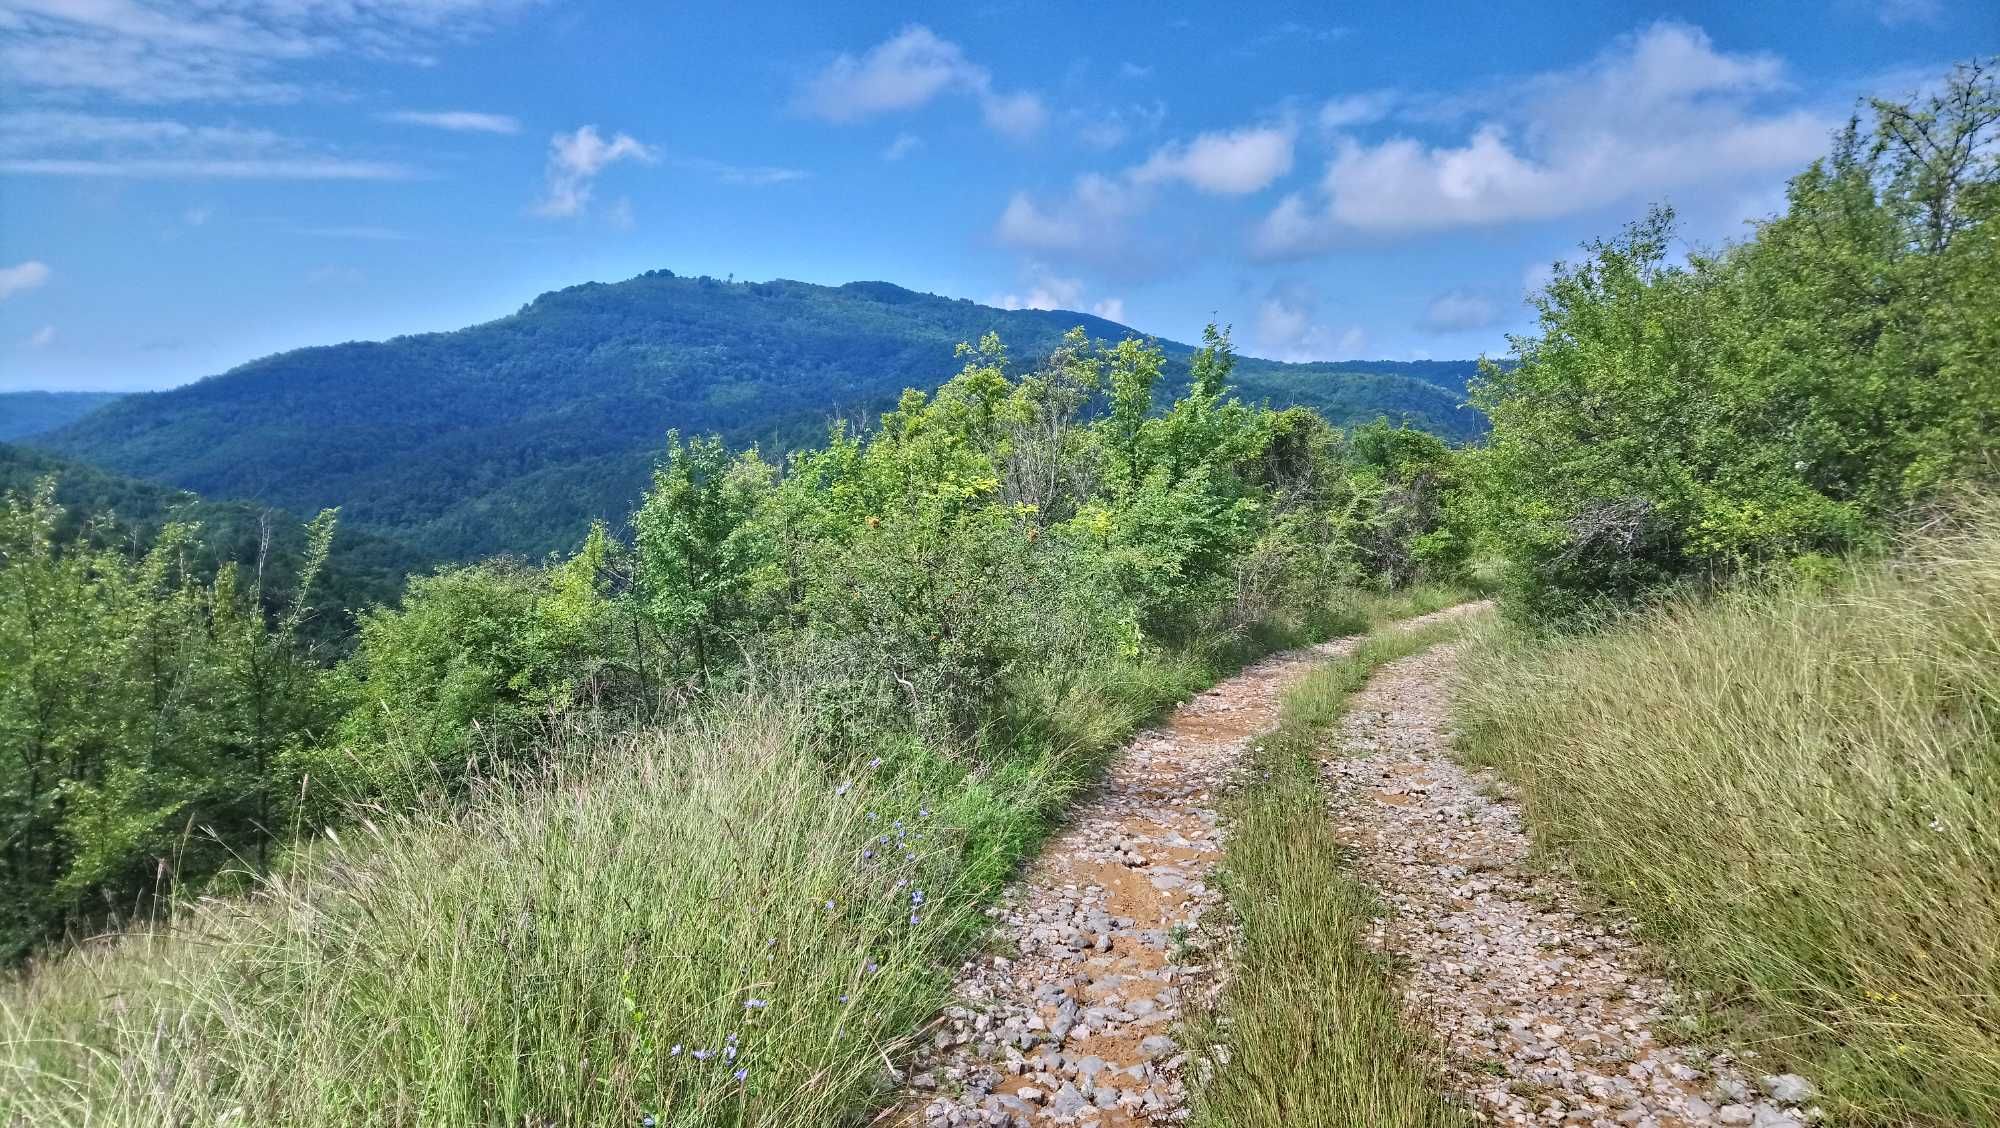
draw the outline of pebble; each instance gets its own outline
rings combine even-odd
[[[945,1079],[935,1091],[909,1090],[888,1123],[929,1128],[953,1125],[1071,1125],[1110,1128],[1181,1123],[1188,1114],[1187,1056],[1171,1032],[1190,1005],[1214,998],[1222,969],[1207,951],[1203,918],[1224,906],[1213,872],[1223,850],[1218,801],[1250,745],[1275,725],[1280,693],[1315,664],[1352,650],[1359,640],[1344,639],[1265,659],[1182,705],[1166,723],[1137,735],[991,914],[990,955],[967,962],[954,986],[955,1004],[941,1013],[912,1068]]]
[[[1569,879],[1532,866],[1520,809],[1499,779],[1461,767],[1450,753],[1449,690],[1457,649],[1447,644],[1382,668],[1353,699],[1322,768],[1334,820],[1362,878],[1377,890],[1387,910],[1368,939],[1410,970],[1405,996],[1413,1018],[1438,1031],[1450,1080],[1482,1122],[1500,1124],[1751,1125],[1755,1128],[1802,1128],[1814,1118],[1796,1108],[1816,1095],[1812,1085],[1797,1074],[1765,1075],[1727,1052],[1704,1052],[1664,1036],[1688,1028],[1686,1009],[1669,984],[1644,969],[1649,963],[1627,919],[1583,912],[1584,898]]]

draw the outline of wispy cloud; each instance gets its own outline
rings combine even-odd
[[[763,186],[793,182],[809,178],[811,174],[805,170],[779,166],[744,166],[706,158],[692,157],[680,157],[670,160],[672,165],[707,175],[722,183],[749,186]]]
[[[545,195],[533,208],[535,214],[552,218],[576,216],[589,204],[595,179],[609,165],[628,160],[650,164],[660,159],[653,148],[622,132],[614,134],[610,140],[603,139],[594,125],[584,125],[569,133],[559,133],[552,137],[546,173]]]
[[[914,24],[858,56],[844,52],[803,80],[793,105],[799,112],[834,123],[851,123],[884,114],[914,109],[950,92],[975,98],[985,123],[996,132],[1018,139],[1035,135],[1047,121],[1048,111],[1040,95],[1030,91],[1001,91],[987,69],[969,60],[960,46],[942,38],[923,25]]]
[[[1943,15],[1943,6],[1940,0],[1879,0],[1876,7],[1876,16],[1884,26],[1893,28],[1913,24],[1936,25]]]
[[[1319,319],[1319,293],[1308,284],[1298,280],[1281,280],[1272,285],[1258,306],[1253,339],[1261,354],[1269,358],[1291,362],[1329,361],[1360,358],[1369,341],[1367,331],[1359,325],[1329,326]]]
[[[470,111],[426,111],[398,110],[377,115],[388,122],[454,131],[510,135],[520,132],[519,120],[508,115]]]
[[[1500,322],[1501,310],[1499,303],[1489,296],[1470,289],[1460,288],[1437,295],[1428,304],[1424,314],[1418,323],[1418,328],[1431,333],[1463,332],[1491,328]]]
[[[0,0],[0,86],[46,92],[88,93],[134,102],[277,102],[297,100],[311,91],[295,69],[302,62],[341,55],[421,64],[429,62],[431,45],[477,31],[525,0],[349,0],[327,3],[304,0],[264,3],[247,0]]]
[[[52,271],[45,263],[35,260],[30,260],[12,266],[0,267],[0,301],[20,293],[40,287],[51,277]]]
[[[55,325],[44,325],[31,334],[27,343],[34,348],[45,348],[55,343],[58,337],[58,333]]]
[[[892,162],[901,160],[923,147],[923,139],[913,134],[905,132],[898,135],[882,152],[883,159]]]
[[[411,241],[415,237],[406,232],[391,227],[372,225],[331,225],[327,226],[291,226],[286,228],[290,233],[318,238],[392,242]]]
[[[1253,241],[1256,252],[1276,258],[1318,253],[1355,234],[1382,236],[1551,218],[1688,185],[1718,186],[1795,168],[1822,151],[1833,120],[1805,109],[1764,110],[1761,100],[1788,90],[1783,64],[1775,55],[1721,53],[1698,27],[1663,21],[1626,38],[1583,69],[1539,75],[1518,85],[1519,93],[1491,106],[1463,144],[1437,146],[1402,136],[1371,144],[1340,136],[1315,192],[1290,194],[1266,216]]]
[[[419,171],[398,162],[345,155],[262,128],[62,111],[25,111],[0,115],[0,172],[46,176],[182,179],[395,180],[419,178]]]

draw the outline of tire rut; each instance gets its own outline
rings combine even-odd
[[[1668,1127],[1703,1125],[1799,1128],[1818,1117],[1810,1084],[1795,1075],[1763,1075],[1742,1059],[1673,1042],[1686,1013],[1667,982],[1646,969],[1658,963],[1635,941],[1630,920],[1596,911],[1571,880],[1532,866],[1521,810],[1491,773],[1469,771],[1452,757],[1448,691],[1458,647],[1448,644],[1384,667],[1353,700],[1322,765],[1333,816],[1359,875],[1379,892],[1388,911],[1369,939],[1411,969],[1404,993],[1414,1020],[1437,1028],[1452,1085],[1482,1123]]]
[[[1214,989],[1216,969],[1201,945],[1200,918],[1222,902],[1209,880],[1223,848],[1216,807],[1225,783],[1252,740],[1276,727],[1280,694],[1314,665],[1352,651],[1362,639],[1350,637],[1264,659],[1191,699],[1166,720],[1136,736],[993,910],[994,934],[987,952],[963,966],[953,996],[908,1073],[905,1097],[881,1119],[895,1125],[1071,1125],[1122,1128],[1178,1122],[1187,1116],[1184,1058],[1172,1032],[1188,1002]],[[1461,606],[1401,623],[1412,628],[1466,612]]]

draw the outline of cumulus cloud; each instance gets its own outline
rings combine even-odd
[[[1418,324],[1420,329],[1431,332],[1460,332],[1490,328],[1499,322],[1501,313],[1499,304],[1490,297],[1469,289],[1457,289],[1439,295],[1431,300]]]
[[[658,157],[654,149],[625,133],[617,133],[609,140],[604,139],[594,125],[584,125],[569,133],[558,133],[552,137],[546,172],[546,187],[543,199],[534,206],[534,213],[547,217],[568,217],[580,214],[588,206],[596,177],[610,165],[627,160],[656,164]]]
[[[1084,284],[1081,279],[1057,275],[1041,264],[1031,264],[1025,273],[1028,284],[1024,292],[999,294],[989,298],[988,303],[1003,309],[1084,310],[1108,320],[1122,321],[1125,312],[1122,298],[1106,296],[1093,302],[1087,301]]]
[[[314,92],[296,71],[310,61],[346,56],[427,65],[431,46],[479,31],[526,0],[348,0],[338,3],[300,2],[260,3],[249,0],[0,0],[0,85],[69,96],[84,93],[137,102],[224,101],[292,102]]]
[[[21,111],[0,115],[0,171],[29,175],[92,177],[202,179],[381,180],[409,179],[421,174],[398,162],[350,156],[266,129],[227,125],[193,124],[179,120],[61,111]]]
[[[423,111],[402,110],[388,112],[380,115],[383,120],[401,124],[413,125],[459,132],[472,132],[510,135],[519,132],[520,126],[518,120],[508,115],[470,111]]]
[[[1237,195],[1260,191],[1292,168],[1294,133],[1289,126],[1279,125],[1201,134],[1188,143],[1163,147],[1129,174],[1137,184],[1177,180],[1210,194]]]
[[[1123,243],[1123,224],[1147,209],[1157,186],[1180,182],[1206,194],[1243,195],[1266,187],[1291,167],[1294,132],[1288,125],[1269,125],[1202,134],[1187,142],[1161,146],[1145,161],[1116,174],[1090,173],[1077,177],[1067,195],[1044,203],[1024,192],[1015,192],[1002,213],[994,233],[1000,242],[1025,249],[1048,252],[1102,252]]]
[[[913,24],[862,54],[840,53],[823,69],[805,79],[793,103],[800,112],[834,123],[850,123],[885,114],[915,109],[945,94],[967,95],[978,102],[984,122],[995,131],[1017,139],[1034,135],[1046,123],[1047,109],[1040,95],[1030,91],[1000,91],[986,68],[971,61],[957,44],[942,38],[923,25]]]
[[[1782,61],[1771,55],[1719,52],[1700,28],[1663,21],[1627,38],[1582,69],[1538,76],[1521,85],[1520,93],[1494,106],[1461,144],[1433,145],[1404,136],[1372,144],[1340,136],[1314,194],[1288,194],[1266,217],[1254,238],[1255,251],[1274,257],[1315,253],[1352,234],[1394,235],[1555,217],[1682,186],[1720,184],[1791,170],[1822,151],[1832,120],[1804,109],[1762,111],[1760,101],[1787,88]]]
[[[1102,245],[1115,237],[1117,224],[1140,208],[1142,202],[1133,187],[1122,180],[1090,172],[1077,178],[1067,198],[1054,207],[1043,207],[1025,192],[1014,192],[1000,218],[994,234],[1004,244],[1030,250],[1075,252]]]
[[[52,271],[45,263],[33,259],[12,266],[0,267],[0,300],[40,287],[50,278]]]
[[[1309,362],[1360,358],[1369,341],[1366,331],[1358,325],[1335,327],[1323,323],[1319,317],[1319,296],[1311,287],[1299,281],[1281,281],[1273,285],[1259,304],[1254,329],[1254,339],[1261,354],[1273,359],[1291,362]]]

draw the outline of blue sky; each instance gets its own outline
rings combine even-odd
[[[1212,316],[1232,324],[1243,352],[1289,359],[1460,357],[1505,350],[1505,333],[1526,328],[1523,294],[1551,261],[1665,199],[1681,209],[1690,241],[1713,245],[1777,206],[1785,177],[1815,156],[1859,95],[1906,93],[1969,55],[2000,50],[2000,8],[1986,0],[1872,0],[1654,5],[1229,4],[1175,16],[1152,4],[825,5],[538,3],[511,0],[0,0],[0,388],[150,388],[178,384],[287,347],[459,326],[513,311],[540,291],[652,269],[833,283],[869,278],[981,301],[1089,310],[1185,342]]]

